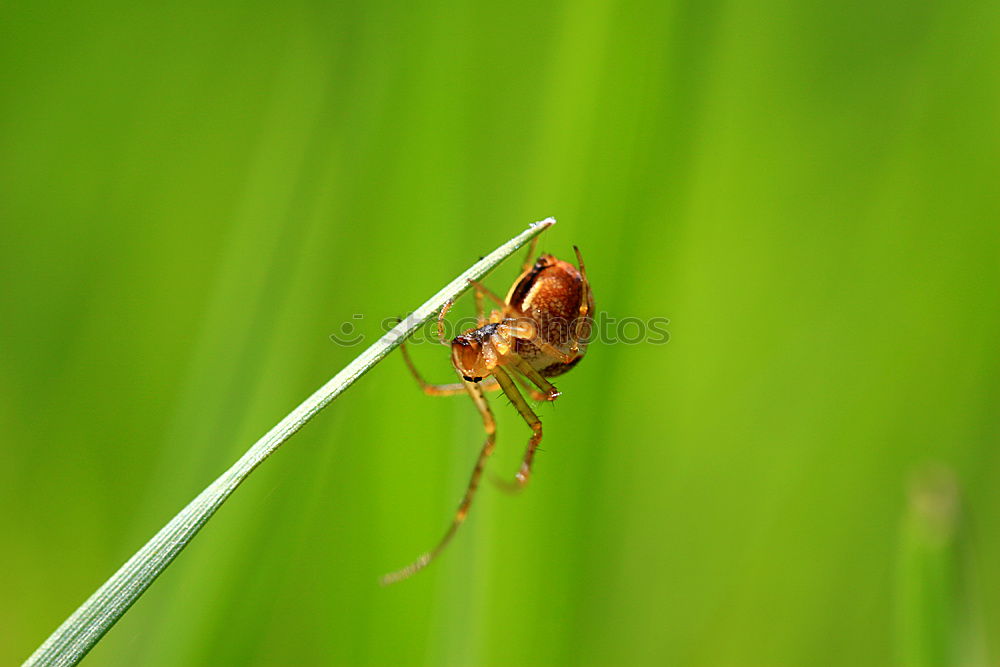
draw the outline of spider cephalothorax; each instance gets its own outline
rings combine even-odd
[[[478,382],[492,373],[499,360],[502,350],[509,350],[510,340],[507,331],[498,323],[490,323],[477,329],[473,329],[454,338],[451,343],[453,365],[465,381]]]
[[[536,400],[554,401],[561,393],[545,378],[561,375],[574,367],[584,356],[590,334],[593,297],[579,250],[575,247],[578,266],[545,253],[531,263],[537,236],[529,251],[528,260],[503,301],[479,283],[475,283],[478,325],[448,341],[444,340],[443,320],[451,305],[450,301],[442,310],[437,321],[440,341],[451,348],[451,362],[463,382],[449,385],[434,385],[426,383],[411,362],[405,346],[401,346],[405,361],[426,394],[435,395],[469,394],[481,414],[487,436],[464,497],[448,531],[436,547],[405,568],[382,578],[383,584],[399,581],[422,569],[445,547],[466,517],[487,459],[493,451],[495,440],[495,421],[485,397],[485,391],[501,389],[531,428],[532,434],[521,465],[509,487],[520,490],[529,480],[534,455],[542,437],[542,423],[516,386],[515,380]],[[483,297],[488,297],[499,306],[486,318],[483,309]]]

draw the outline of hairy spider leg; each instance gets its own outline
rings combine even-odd
[[[503,482],[504,487],[510,490],[520,490],[526,485],[530,477],[532,464],[535,453],[542,439],[542,422],[534,412],[519,391],[507,371],[502,366],[497,366],[494,370],[494,374],[504,393],[512,402],[517,410],[533,432],[526,450],[519,471],[515,474],[515,482]]]
[[[382,585],[392,584],[407,578],[426,567],[441,553],[451,540],[466,518],[479,484],[486,461],[493,452],[495,445],[495,420],[481,387],[475,383],[463,381],[465,387],[480,413],[487,436],[479,455],[465,493],[450,526],[441,540],[432,550],[423,554],[408,566],[386,575],[381,578]]]
[[[547,401],[552,400],[547,393],[540,391],[531,385],[529,381],[519,374],[515,373],[513,377],[530,396],[532,400],[541,401]],[[499,387],[498,383],[496,386]]]
[[[513,352],[509,352],[508,359],[510,364],[541,390],[541,392],[536,392],[532,387],[529,390],[535,400],[542,400],[553,401],[559,397],[560,393],[556,387],[545,378],[533,367],[519,355]],[[520,378],[515,374],[516,380]]]

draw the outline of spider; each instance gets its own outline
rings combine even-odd
[[[435,397],[467,393],[480,413],[486,436],[465,493],[447,531],[435,547],[404,568],[386,575],[381,580],[383,585],[398,582],[425,568],[443,551],[467,517],[485,465],[495,446],[495,421],[484,392],[500,389],[505,394],[532,431],[521,465],[512,482],[501,482],[502,486],[513,491],[522,489],[530,478],[533,459],[542,438],[542,422],[518,389],[518,383],[536,400],[553,401],[561,394],[548,379],[570,371],[584,356],[590,336],[593,298],[580,250],[574,245],[578,266],[543,253],[532,263],[538,237],[532,242],[520,274],[503,301],[480,283],[474,281],[478,327],[466,331],[447,342],[444,335],[444,319],[453,304],[450,300],[441,310],[437,322],[439,343],[451,347],[451,363],[462,382],[437,385],[425,381],[411,360],[405,345],[400,345],[404,361],[424,393]],[[484,297],[498,304],[487,319],[484,314]]]

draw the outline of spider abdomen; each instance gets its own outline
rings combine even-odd
[[[578,324],[584,294],[583,279],[577,267],[570,263],[546,254],[541,256],[530,269],[525,272],[512,288],[508,296],[508,303],[520,312],[522,317],[530,319],[535,325],[538,339],[546,341],[563,353],[569,352],[575,344],[577,353],[572,361],[566,362],[544,351],[530,340],[515,339],[515,351],[544,376],[551,377],[565,373],[576,365],[584,354],[590,331],[589,319]],[[593,312],[593,297],[587,289],[587,313]]]

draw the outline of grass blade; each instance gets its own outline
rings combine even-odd
[[[114,574],[51,635],[24,664],[33,665],[76,665],[131,606],[195,536],[199,530],[251,472],[305,424],[429,319],[448,301],[456,298],[469,288],[469,280],[478,280],[527,242],[555,223],[553,217],[536,223],[473,265],[373,344],[297,407],[262,437],[231,467],[188,504]]]

